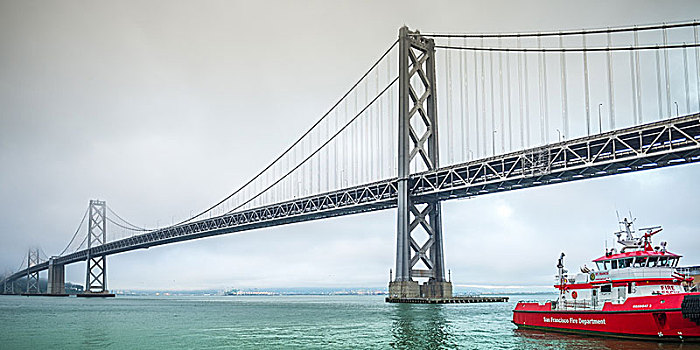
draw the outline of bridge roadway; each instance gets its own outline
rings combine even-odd
[[[565,141],[445,167],[434,171],[412,174],[409,179],[413,199],[417,203],[477,196],[486,194],[618,174],[700,161],[700,117],[699,113]],[[111,242],[91,248],[91,256],[108,255],[176,242],[293,223],[385,209],[397,206],[397,177],[377,182],[283,202],[170,227]],[[56,264],[68,264],[87,260],[88,248],[56,259]],[[15,280],[30,273],[48,269],[48,262],[44,262],[11,275],[7,281]]]

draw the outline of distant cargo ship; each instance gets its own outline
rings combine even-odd
[[[636,238],[632,221],[624,219],[621,223],[621,230],[615,233],[618,242],[622,247],[619,252],[614,248],[606,251],[604,256],[594,260],[596,267],[594,271],[583,265],[581,272],[571,276],[564,268],[564,252],[559,259],[555,287],[559,293],[557,301],[538,302],[522,301],[517,304],[513,312],[513,322],[520,328],[630,338],[700,342],[700,293],[687,292],[682,284],[692,281],[692,277],[679,273],[676,269],[681,256],[667,251],[665,241],[658,246],[652,246],[652,236],[661,231],[660,227],[638,229],[644,234]]]

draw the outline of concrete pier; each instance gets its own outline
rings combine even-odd
[[[49,259],[48,270],[48,280],[47,293],[45,294],[56,296],[67,296],[65,289],[65,270],[64,265],[60,264],[56,264],[54,257]]]
[[[81,297],[100,298],[115,297],[115,294],[104,291],[105,292],[101,292],[89,293],[91,292],[77,294],[76,297]]]
[[[390,296],[385,299],[386,302],[391,303],[405,303],[428,304],[443,304],[466,303],[481,303],[502,302],[506,302],[510,299],[507,297],[491,296],[485,297],[475,296],[471,297],[467,296],[463,297],[437,298],[408,298],[392,297]]]
[[[405,299],[409,300],[418,299],[448,299],[452,297],[452,282],[441,282],[430,280],[422,284],[416,281],[391,281],[389,284],[389,298],[396,299]]]

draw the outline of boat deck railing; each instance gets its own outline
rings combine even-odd
[[[553,303],[553,309],[564,310],[595,310],[600,308],[598,307],[603,305],[600,303],[594,303],[590,301],[570,301],[568,300],[563,302],[557,303],[555,306]]]

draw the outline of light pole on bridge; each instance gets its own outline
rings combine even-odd
[[[497,130],[493,130],[492,137],[492,155],[496,156],[495,146],[496,142],[495,140],[497,132]]]

